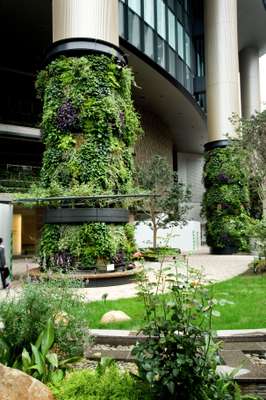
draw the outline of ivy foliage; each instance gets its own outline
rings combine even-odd
[[[131,91],[133,76],[130,69],[119,66],[113,60],[106,56],[89,55],[81,57],[61,57],[52,62],[46,69],[40,72],[36,84],[37,91],[43,102],[42,139],[46,147],[43,159],[43,166],[41,172],[41,186],[48,190],[56,187],[59,195],[65,190],[78,192],[78,188],[82,185],[82,195],[86,185],[92,193],[98,192],[127,193],[132,190],[132,178],[133,164],[132,151],[135,141],[141,130],[138,116],[134,109],[131,97]]]
[[[249,237],[250,225],[252,221],[250,214],[249,177],[247,165],[242,161],[246,158],[237,143],[231,142],[227,147],[214,149],[206,153],[205,158],[205,164],[203,177],[206,190],[204,195],[202,211],[207,220],[206,229],[206,234],[207,244],[214,249],[222,249],[228,247],[235,251],[247,251],[249,248]]]
[[[111,58],[101,55],[89,55],[80,57],[60,57],[52,62],[39,74],[36,84],[38,94],[43,102],[43,114],[41,126],[43,143],[45,147],[39,185],[35,186],[31,194],[43,197],[60,195],[77,196],[104,194],[127,194],[133,192],[133,148],[141,129],[138,115],[135,111],[131,95],[133,76],[130,69],[119,65]],[[43,267],[58,267],[64,269],[75,267],[91,268],[104,259],[106,263],[112,261],[118,252],[120,259],[129,256],[135,249],[134,239],[129,227],[119,225],[113,226],[102,223],[86,223],[79,225],[44,225],[40,247],[41,262]],[[99,207],[103,204],[86,204],[86,206]]]
[[[65,225],[47,224],[44,226],[40,245],[40,252],[41,264],[43,269],[47,268],[67,270],[77,267],[81,269],[90,269],[95,267],[100,259],[106,262],[113,262],[114,257],[120,252],[124,252],[125,258],[129,260],[132,254],[136,249],[134,238],[134,226],[130,224],[122,225],[114,225],[103,223],[89,223],[80,225]]]

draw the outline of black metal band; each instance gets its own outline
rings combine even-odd
[[[111,43],[96,39],[88,38],[68,38],[70,39],[65,39],[54,42],[48,49],[45,59],[45,64],[47,64],[57,57],[61,55],[70,56],[79,56],[92,53],[95,54],[103,54],[114,58],[116,62],[122,66],[127,65],[127,58],[120,48]]]
[[[129,217],[129,213],[127,209],[119,208],[63,208],[51,209],[47,208],[45,214],[44,219],[44,223],[51,224],[70,224],[74,223],[77,224],[89,222],[121,223],[128,223]]]
[[[205,151],[209,151],[218,148],[223,148],[229,145],[229,140],[227,139],[223,139],[221,140],[217,140],[209,142],[204,145],[204,149]]]

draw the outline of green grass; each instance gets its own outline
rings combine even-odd
[[[220,318],[213,318],[213,329],[237,329],[262,328],[266,328],[266,275],[242,275],[227,281],[215,284],[211,287],[214,297],[218,299],[226,298],[235,304],[216,307],[221,313]],[[138,298],[132,298],[130,299],[124,299],[113,301],[100,301],[88,303],[86,307],[86,316],[90,328],[121,329],[131,329],[136,330],[140,328],[142,324],[143,314],[143,306],[142,301]],[[119,310],[123,311],[131,317],[132,321],[102,325],[100,320],[104,313],[111,310]]]

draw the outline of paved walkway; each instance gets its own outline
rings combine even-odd
[[[223,281],[243,273],[248,269],[248,264],[253,260],[253,256],[249,255],[229,255],[223,256],[215,255],[211,255],[204,248],[196,254],[187,256],[187,264],[202,271],[207,281]],[[122,298],[127,298],[136,296],[137,288],[135,283],[129,283],[120,285],[104,287],[93,287],[78,289],[78,291],[84,299],[86,301],[100,300],[107,295],[107,299],[112,300]],[[26,269],[37,267],[36,263],[29,259],[23,260],[15,260],[13,264],[13,271],[16,276],[20,276],[26,273]],[[154,271],[158,270],[160,266],[160,263],[152,262],[144,264],[151,278],[154,276]],[[0,290],[0,298],[7,296],[7,291]],[[20,289],[16,288],[10,290],[10,295],[14,294]],[[180,271],[185,271],[184,264],[178,267]],[[167,265],[171,265],[171,263],[166,263]]]

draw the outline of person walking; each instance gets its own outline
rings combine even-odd
[[[9,275],[9,271],[7,265],[6,267],[5,250],[3,243],[3,239],[1,237],[0,239],[0,271],[2,286],[3,289],[7,288],[9,286],[9,282],[8,284],[7,279]]]

